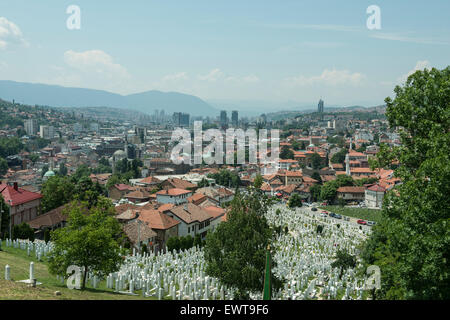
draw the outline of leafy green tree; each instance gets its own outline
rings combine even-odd
[[[211,276],[216,277],[224,284],[236,288],[238,299],[249,299],[249,292],[262,292],[263,288],[266,253],[266,248],[274,239],[275,233],[268,225],[264,215],[267,210],[267,204],[263,199],[261,193],[253,188],[247,197],[237,193],[231,204],[231,209],[227,216],[228,220],[219,224],[214,232],[207,233],[205,249],[206,273]],[[281,287],[281,281],[272,274],[272,284],[274,291]]]
[[[10,222],[9,208],[6,204],[1,194],[0,195],[0,215],[1,220],[0,227],[0,239],[4,239],[6,234],[9,233],[9,220]]]
[[[34,230],[26,223],[24,222],[18,225],[14,225],[12,229],[12,238],[15,239],[27,239],[31,241],[34,241]]]
[[[0,157],[0,177],[6,174],[8,170],[8,165],[6,160]]]
[[[74,196],[76,192],[75,184],[67,177],[53,176],[43,183],[41,192],[43,196],[41,203],[42,207],[42,212],[46,213],[47,212],[68,203],[73,200]]]
[[[310,187],[310,190],[312,201],[318,201],[320,197],[321,193],[321,188],[322,186],[318,184],[315,184]]]
[[[41,157],[37,154],[33,153],[29,155],[29,159],[33,164],[37,162],[36,161]]]
[[[336,153],[331,157],[331,163],[342,164],[344,164],[346,155],[347,153],[347,149],[343,148],[343,149]]]
[[[200,246],[201,248],[202,244],[201,234],[200,236],[200,234],[196,234],[193,240],[193,246]]]
[[[331,267],[340,269],[340,273],[339,278],[341,278],[343,273],[346,269],[353,268],[356,266],[356,257],[350,254],[344,250],[342,249],[338,249],[336,253],[335,260],[332,262]]]
[[[44,165],[41,170],[41,177],[43,177],[48,170],[49,172],[49,167],[48,165]]]
[[[279,157],[282,159],[294,159],[294,152],[287,146],[283,146],[283,147],[280,153]]]
[[[167,241],[167,243],[168,251],[172,252],[173,250],[178,251],[182,248],[181,247],[180,238],[176,236],[174,237],[170,237]]]
[[[201,188],[210,186],[209,185],[209,183],[207,179],[206,178],[202,178],[202,180],[198,183],[198,187]]]
[[[320,172],[314,171],[312,175],[311,174],[311,178],[317,180],[319,184],[322,184],[322,179],[319,173]]]
[[[302,207],[302,199],[298,193],[293,193],[290,197],[288,202],[288,206],[291,208]]]
[[[254,183],[253,184],[256,189],[260,189],[263,183],[263,179],[261,175],[259,174],[257,174],[254,180]]]
[[[85,289],[87,272],[92,272],[101,277],[118,270],[122,261],[122,253],[119,246],[122,235],[120,226],[118,222],[114,217],[115,213],[114,207],[109,199],[104,198],[99,201],[98,205],[87,210],[87,203],[73,202],[64,213],[68,215],[67,225],[64,227],[51,232],[51,239],[55,246],[51,252],[49,258],[49,271],[55,275],[65,275],[67,268],[71,265],[75,265],[84,268],[82,284],[82,289]]]
[[[311,157],[311,162],[312,168],[317,170],[318,169],[322,168],[322,161],[320,155],[317,153],[313,153]]]
[[[381,284],[380,297],[386,299],[437,299],[448,300],[450,296],[450,270],[449,266],[450,248],[450,166],[450,85],[450,66],[442,70],[433,69],[416,72],[409,76],[405,84],[394,89],[395,99],[386,98],[387,109],[386,114],[390,127],[400,130],[401,147],[382,147],[377,157],[377,167],[387,167],[395,160],[400,163],[394,174],[402,180],[402,184],[397,186],[385,196],[382,213],[382,221],[374,228],[362,254],[365,263],[378,265],[381,270]]]
[[[64,163],[63,162],[60,166],[59,171],[59,175],[62,176],[67,176],[68,170]]]
[[[303,149],[301,149],[301,144],[296,140],[294,140],[291,144],[294,151],[298,151]]]

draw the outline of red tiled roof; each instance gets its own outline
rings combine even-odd
[[[171,188],[173,189],[161,190],[156,193],[158,195],[163,195],[178,196],[184,194],[191,193],[192,191],[176,188]]]
[[[350,186],[346,186],[344,187],[339,187],[337,190],[338,193],[363,193],[365,192],[365,188],[364,187]]]
[[[42,195],[38,193],[28,191],[22,188],[15,190],[13,186],[8,185],[4,183],[0,183],[0,193],[4,199],[6,204],[10,204],[14,206],[32,201],[38,199],[42,198]]]
[[[172,228],[174,226],[178,225],[180,222],[176,220],[157,210],[141,210],[140,215],[138,219],[145,222],[149,227],[153,229],[164,230]]]

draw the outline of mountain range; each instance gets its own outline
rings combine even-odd
[[[32,83],[26,83],[4,80],[0,80],[0,98],[4,100],[33,105],[39,105],[57,107],[112,107],[140,111],[151,115],[156,110],[164,110],[166,114],[170,114],[174,112],[185,112],[195,116],[218,116],[220,112],[209,104],[196,96],[175,92],[163,92],[154,90],[145,92],[127,95],[122,95],[101,90],[67,87],[52,85]]]

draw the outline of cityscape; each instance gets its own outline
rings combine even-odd
[[[344,18],[325,24],[290,24],[299,3],[261,4],[258,13],[271,12],[286,17],[261,23],[249,4],[199,3],[189,7],[178,0],[170,4],[111,4],[112,19],[123,10],[124,23],[135,28],[142,23],[142,35],[161,20],[152,12],[150,22],[142,18],[143,9],[160,10],[162,15],[176,20],[179,36],[166,24],[161,25],[168,38],[147,33],[155,42],[151,51],[147,44],[133,45],[134,57],[112,40],[111,32],[122,38],[128,32],[92,24],[93,19],[105,23],[100,5],[81,1],[47,10],[26,2],[48,20],[34,31],[19,13],[21,6],[5,0],[12,6],[0,5],[0,270],[0,300],[135,300],[150,301],[177,300],[172,314],[213,317],[237,314],[222,302],[246,303],[245,315],[275,316],[271,300],[281,300],[293,304],[315,300],[449,300],[449,280],[450,80],[448,22],[442,22],[443,34],[433,20],[428,24],[431,40],[410,36],[394,40],[389,21],[402,7],[383,0],[376,5],[352,1],[333,8],[345,16],[347,11],[360,13],[361,26],[338,25]],[[373,40],[398,63],[393,72],[385,57],[377,56],[365,70],[354,43],[347,49],[351,35],[370,38],[365,45],[370,52]],[[288,56],[308,54],[312,48],[318,57],[304,63],[304,73],[289,75],[295,64]],[[295,31],[317,38],[317,42],[293,42],[288,46],[271,36],[291,39]],[[427,12],[441,15],[449,5],[439,0]],[[266,52],[248,56],[251,46],[278,56],[273,61]],[[411,13],[425,10],[420,1],[411,1]],[[136,44],[136,35],[130,32],[122,45]],[[58,9],[63,23],[60,30],[53,30]],[[235,25],[225,30],[222,19],[233,19]],[[317,14],[316,5],[306,1],[310,14]],[[147,50],[150,63],[137,64]],[[217,69],[208,54],[216,51]],[[309,76],[315,65],[321,76]],[[51,38],[68,42],[52,45]],[[65,58],[51,58],[60,50]],[[402,62],[402,51],[412,55]],[[150,66],[148,80],[142,69]],[[404,16],[401,22],[407,25],[411,22]],[[34,49],[36,58],[25,52]],[[184,11],[192,20],[179,15]],[[266,34],[253,32],[258,27]],[[206,41],[201,46],[197,35]]]

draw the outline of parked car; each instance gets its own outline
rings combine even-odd
[[[327,214],[323,212],[321,212],[320,215],[322,217],[327,217]]]
[[[320,205],[325,206],[327,206],[327,204],[328,203],[324,202]]]
[[[329,216],[334,218],[336,215],[335,213],[331,212],[330,211]]]
[[[339,214],[335,214],[334,218],[338,219],[342,219],[342,216]]]
[[[324,210],[322,211],[321,212],[321,213],[328,214],[328,212]]]
[[[376,224],[377,223],[373,221],[369,221],[368,220],[367,225],[372,226]]]
[[[361,219],[357,220],[357,222],[358,224],[367,225],[367,222],[365,220]]]
[[[317,211],[317,208],[314,207],[310,209],[313,211]]]

